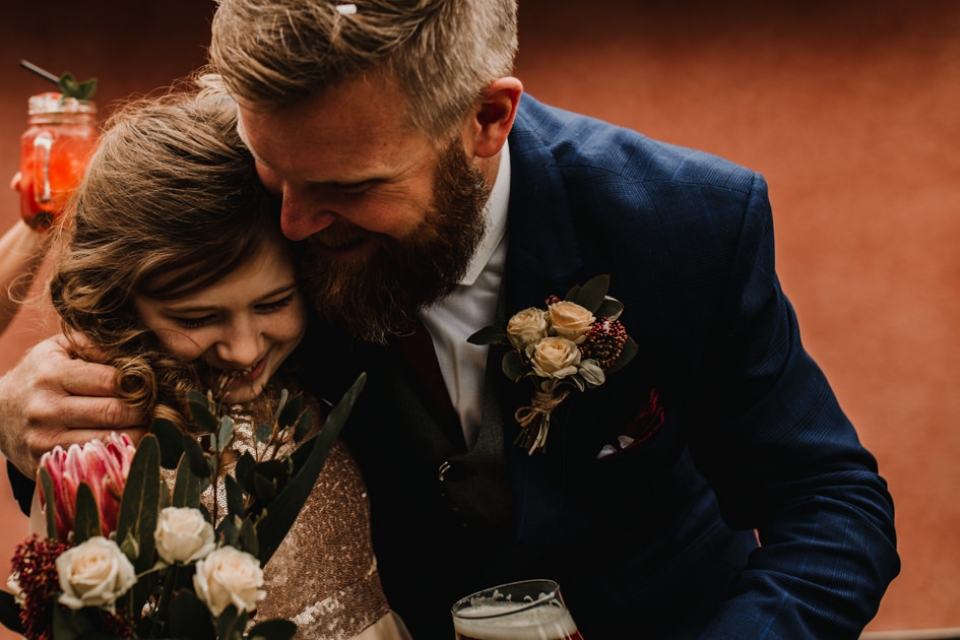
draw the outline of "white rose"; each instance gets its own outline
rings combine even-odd
[[[541,377],[556,378],[563,378],[577,373],[581,358],[580,351],[574,342],[568,339],[560,337],[547,337],[536,344],[531,356],[531,364],[535,372]]]
[[[137,581],[134,567],[115,542],[98,536],[91,538],[77,546],[66,551],[57,558],[56,563],[62,593],[59,598],[59,602],[72,609],[79,609],[88,606],[98,606],[114,612],[116,599],[126,593]]]
[[[171,564],[178,562],[184,564],[202,559],[215,549],[215,534],[212,526],[198,509],[190,508],[167,507],[162,510],[158,519],[155,538],[157,552],[164,561]]]
[[[515,314],[509,321],[506,329],[510,340],[514,347],[529,354],[530,349],[540,340],[548,335],[548,325],[545,311],[534,308],[529,308]]]
[[[548,311],[550,322],[557,335],[571,340],[578,345],[585,340],[586,334],[590,331],[596,318],[585,308],[575,303],[567,301],[560,301],[549,306]]]
[[[232,603],[239,610],[252,611],[256,609],[257,602],[265,597],[266,592],[258,589],[263,585],[263,572],[258,559],[248,553],[240,551],[233,547],[227,546],[215,550],[197,563],[193,582],[197,595],[207,606],[214,616],[218,616]]]

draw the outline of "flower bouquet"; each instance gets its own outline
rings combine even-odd
[[[248,624],[259,600],[264,598],[262,569],[286,535],[310,493],[335,440],[366,380],[362,374],[330,413],[318,434],[311,435],[314,418],[300,395],[281,393],[270,420],[256,426],[257,455],[230,451],[236,427],[225,406],[212,394],[189,393],[188,402],[194,426],[204,435],[199,439],[185,435],[169,421],[157,420],[135,449],[126,435],[53,450],[42,457],[37,479],[47,535],[30,535],[17,549],[7,592],[0,592],[0,623],[31,640],[108,640],[112,638],[187,638],[195,640],[288,640],[297,631],[293,621],[275,619]],[[217,499],[213,500],[213,514],[202,504],[201,495],[210,486],[226,494],[226,513],[218,514]],[[291,455],[277,455],[282,444],[300,443]]]
[[[625,366],[637,353],[637,344],[628,335],[618,319],[623,310],[623,304],[608,296],[609,276],[601,275],[583,285],[573,287],[562,301],[554,295],[547,300],[545,309],[529,308],[519,312],[510,319],[506,328],[485,327],[468,338],[472,344],[503,344],[512,348],[502,358],[502,370],[514,382],[528,377],[534,382],[534,392],[531,405],[519,408],[514,415],[522,430],[514,441],[526,449],[529,455],[545,449],[552,411],[575,389],[580,391],[602,385],[608,375]]]

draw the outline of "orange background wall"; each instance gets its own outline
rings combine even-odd
[[[778,268],[784,287],[796,307],[807,348],[821,364],[865,443],[876,455],[895,499],[903,572],[890,588],[871,630],[960,626],[960,396],[960,70],[960,4],[952,0],[782,0],[776,3],[759,0],[521,0],[521,50],[517,73],[529,92],[546,101],[639,130],[653,137],[714,152],[764,173],[769,182],[777,232]],[[210,0],[47,1],[6,3],[0,32],[0,184],[16,171],[27,96],[53,86],[16,66],[22,57],[52,71],[101,78],[97,99],[104,115],[116,99],[170,83],[203,63],[213,5]],[[35,312],[27,312],[0,341],[0,373],[13,365],[25,348],[50,329]],[[0,570],[27,527],[9,496],[5,476],[0,479]],[[16,221],[17,196],[0,188],[0,231]]]

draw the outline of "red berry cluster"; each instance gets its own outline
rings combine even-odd
[[[12,569],[18,575],[17,580],[24,598],[20,613],[20,619],[24,629],[24,636],[29,640],[49,640],[51,636],[51,625],[54,596],[61,590],[55,560],[72,545],[47,538],[40,538],[35,534],[17,546],[12,562]]]
[[[591,358],[597,360],[602,370],[610,369],[619,357],[628,337],[625,329],[619,321],[612,321],[608,319],[597,320],[586,335],[586,339],[580,346],[582,358]]]

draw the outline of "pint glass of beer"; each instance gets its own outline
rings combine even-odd
[[[583,640],[561,597],[558,584],[550,580],[527,580],[498,586],[469,595],[453,605],[452,614],[457,640]]]

